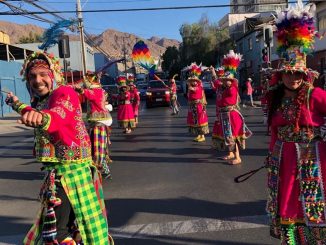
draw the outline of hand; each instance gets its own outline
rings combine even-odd
[[[74,90],[79,93],[82,93],[83,92],[83,88],[79,85],[73,85]]]
[[[33,110],[29,111],[28,111],[24,114],[23,114],[21,118],[18,122],[27,126],[32,127],[37,127],[42,125],[43,115],[43,114],[37,111]]]
[[[18,97],[16,96],[11,92],[10,91],[7,95],[6,100],[5,98],[5,103],[8,105],[10,105],[18,101],[19,101]]]

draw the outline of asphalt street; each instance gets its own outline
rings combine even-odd
[[[265,209],[266,195],[266,170],[262,170],[247,181],[240,184],[234,183],[234,177],[261,166],[267,153],[268,138],[266,134],[266,128],[262,123],[262,113],[260,109],[248,107],[241,110],[248,126],[255,133],[247,142],[247,149],[242,152],[242,165],[230,166],[218,158],[224,154],[211,148],[211,136],[206,137],[206,142],[198,143],[192,141],[193,137],[188,134],[186,123],[187,107],[184,98],[180,97],[182,108],[179,116],[170,116],[171,110],[167,107],[159,107],[148,109],[142,104],[140,112],[139,126],[131,135],[126,135],[114,125],[111,140],[112,180],[104,180],[104,191],[109,220],[109,228],[117,245],[137,245],[198,244],[245,245],[254,244],[265,245],[280,244],[277,240],[270,238]],[[24,235],[32,223],[40,204],[36,199],[43,176],[40,170],[40,164],[35,162],[32,155],[33,131],[22,127],[20,131],[1,130],[4,125],[0,126],[0,244],[20,244]],[[215,117],[215,109],[214,98],[210,98],[208,107],[209,121],[211,131]]]

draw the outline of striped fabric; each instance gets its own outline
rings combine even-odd
[[[87,162],[80,164],[50,164],[46,166],[47,170],[55,168],[57,171],[57,175],[62,176],[60,180],[73,208],[78,226],[84,245],[110,245],[114,243],[109,240],[108,227],[104,203],[102,187],[95,167],[91,167],[91,162]],[[24,240],[24,245],[39,245],[43,244],[40,235],[42,227],[42,212],[44,208],[42,206],[36,222],[28,233]],[[92,170],[94,173],[95,179],[92,178]]]
[[[107,126],[103,125],[95,125],[93,129],[92,137],[93,151],[93,160],[94,162],[104,174],[110,174],[109,166],[108,165],[110,161],[109,162],[109,158],[108,141]]]

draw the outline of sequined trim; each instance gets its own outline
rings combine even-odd
[[[295,133],[294,130],[294,126],[292,123],[291,125],[287,125],[282,127],[278,127],[278,139],[285,142],[309,142],[316,138],[320,137],[321,133],[319,127],[301,127],[299,131],[300,132]]]

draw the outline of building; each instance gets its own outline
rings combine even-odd
[[[218,23],[220,29],[222,30],[227,29],[229,30],[229,34],[231,39],[235,40],[242,36],[247,31],[246,28],[245,22],[246,18],[254,17],[260,15],[256,13],[246,13],[244,14],[226,14]]]
[[[241,87],[249,76],[253,79],[253,85],[259,86],[260,80],[260,71],[262,67],[264,62],[263,58],[262,51],[265,48],[264,35],[263,31],[265,26],[273,24],[274,18],[271,14],[269,17],[251,18],[247,18],[245,24],[248,31],[236,40],[236,47],[237,51],[243,55],[242,60],[239,67],[239,82]],[[272,47],[271,57],[275,59],[273,55],[273,51],[276,47]]]
[[[70,70],[75,71],[81,71],[83,70],[82,66],[81,45],[80,41],[71,41],[69,42],[70,52],[70,57],[65,59],[70,62]],[[92,47],[87,44],[85,44],[86,54],[86,69],[92,71],[96,70],[95,69],[94,52]],[[24,48],[27,48],[34,51],[39,51],[41,50],[37,47],[42,44],[40,43],[28,43],[24,44],[17,44],[16,46]],[[55,57],[59,57],[59,52],[58,45],[55,45],[47,50],[48,53],[53,53]],[[63,59],[60,59],[60,63],[63,68]]]
[[[313,69],[318,71],[320,74],[320,76],[323,80],[326,74],[326,37],[325,37],[321,39],[316,38],[315,43],[315,52],[307,57],[307,66]],[[321,34],[324,34],[326,31],[326,2],[324,1],[313,2],[316,4],[316,27],[317,31]],[[323,81],[317,81],[320,82],[324,82],[325,80]]]
[[[253,13],[254,12],[268,12],[275,11],[279,8],[284,9],[287,7],[287,0],[230,0],[230,13],[233,14]],[[267,3],[272,3],[270,4],[265,4]]]

